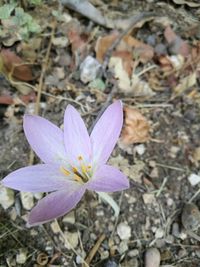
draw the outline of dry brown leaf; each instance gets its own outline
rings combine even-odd
[[[190,88],[196,84],[196,79],[197,79],[195,71],[194,73],[192,73],[186,77],[182,79],[178,85],[174,88],[174,94],[177,95],[181,94],[182,93],[186,90]]]
[[[130,47],[135,49],[134,50],[133,52],[137,57],[140,62],[145,63],[149,61],[153,58],[154,54],[154,50],[151,46],[144,43],[136,39],[129,35],[128,35],[123,38],[124,42]]]
[[[116,32],[113,32],[109,35],[103,37],[99,37],[96,44],[95,48],[96,56],[97,60],[101,63],[103,63],[105,55],[108,49],[113,43],[116,39],[119,34],[119,33],[115,31]]]
[[[132,53],[128,51],[115,51],[113,54],[114,57],[118,57],[122,59],[122,62],[124,70],[128,73],[129,76],[131,76],[133,68],[133,62]]]
[[[151,46],[144,43],[134,38],[130,35],[126,35],[116,48],[116,51],[131,52],[136,55],[136,56],[140,62],[145,63],[152,59],[154,55],[154,50]],[[96,53],[96,57],[99,61],[101,63],[103,62],[106,52],[116,39],[118,37],[119,33],[115,31],[111,34],[103,37],[100,37],[97,41],[95,48]]]
[[[124,127],[122,132],[121,141],[125,144],[127,145],[135,143],[142,143],[148,141],[150,137],[149,134],[150,125],[149,124],[147,120],[140,112],[140,111],[134,108],[125,107],[124,109],[125,113],[125,122]]]
[[[8,49],[2,49],[0,53],[0,55],[2,59],[4,69],[7,75],[12,74],[12,77],[22,81],[29,81],[33,80],[32,72],[30,66],[30,65],[25,64],[22,59],[18,56],[12,51]]]
[[[190,52],[190,47],[186,41],[184,41],[178,36],[176,34],[169,25],[165,30],[164,33],[165,38],[168,44],[170,45],[172,53],[175,54],[180,54],[184,56],[185,57],[189,56]]]

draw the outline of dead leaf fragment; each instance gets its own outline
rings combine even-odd
[[[125,144],[142,143],[148,141],[150,137],[149,134],[150,125],[149,124],[147,120],[140,112],[140,111],[134,108],[125,107],[124,109],[125,113],[125,121],[124,128],[122,132],[122,134],[121,141]]]
[[[196,78],[197,80],[196,74],[195,72],[182,79],[178,85],[174,88],[174,92],[177,96],[178,95],[182,93],[186,90],[195,85],[196,83]]]
[[[25,64],[22,59],[9,49],[2,49],[0,53],[0,56],[2,59],[4,69],[7,75],[12,75],[12,77],[22,81],[29,81],[33,80],[32,72],[30,66],[30,65]]]
[[[190,47],[187,42],[183,40],[174,32],[170,26],[169,26],[165,28],[164,34],[165,38],[169,46],[169,51],[170,49],[171,54],[180,54],[185,57],[189,56],[190,52]]]

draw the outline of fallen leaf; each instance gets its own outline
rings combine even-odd
[[[195,72],[182,79],[178,85],[174,88],[174,94],[177,95],[181,94],[182,93],[186,90],[190,88],[196,84],[196,74]]]
[[[154,91],[152,90],[147,82],[142,80],[138,77],[139,76],[133,73],[131,80],[131,82],[132,92],[134,96],[140,96],[151,97],[156,94],[154,93],[156,92],[152,92]]]
[[[116,39],[119,34],[116,30],[115,32],[113,32],[109,35],[103,37],[99,37],[97,40],[95,47],[96,56],[97,60],[101,63],[103,63],[105,55],[108,49],[113,43]]]
[[[128,51],[114,51],[113,55],[114,57],[118,57],[122,59],[122,62],[124,70],[128,73],[129,76],[131,76],[133,68],[133,60],[132,53]]]
[[[164,33],[165,38],[169,46],[170,52],[173,54],[180,54],[186,57],[190,54],[190,47],[186,41],[184,41],[178,36],[176,34],[169,25],[165,30]]]
[[[7,75],[12,75],[12,77],[22,81],[29,81],[33,80],[32,72],[30,66],[30,65],[25,64],[22,59],[9,49],[2,49],[0,53],[0,56],[2,60],[4,69]]]
[[[121,141],[125,144],[142,143],[148,141],[150,137],[149,135],[149,131],[150,127],[148,122],[146,118],[140,113],[140,111],[134,108],[125,107],[124,109],[125,113],[125,122],[124,127],[122,132]]]
[[[116,56],[116,51],[121,52],[123,51],[123,53],[128,52],[132,54],[130,55],[135,55],[139,62],[145,63],[152,59],[154,55],[154,50],[151,46],[144,43],[134,38],[130,35],[126,35],[121,41],[116,48],[117,49],[113,52],[112,56]],[[117,38],[119,34],[119,33],[115,31],[116,32],[112,32],[112,34],[102,37],[100,37],[97,41],[95,48],[96,54],[96,56],[100,63],[102,63],[104,59],[106,53],[113,43]]]
[[[113,69],[114,75],[117,80],[118,78],[118,82],[119,90],[120,88],[123,92],[128,93],[132,92],[132,90],[129,76],[125,69],[124,68],[123,63],[121,58],[117,57],[112,57],[110,58],[109,67],[111,69]]]
[[[135,56],[140,62],[145,63],[146,63],[152,59],[154,55],[154,49],[150,45],[146,44],[141,41],[138,40],[130,35],[128,35],[124,37],[123,40],[128,46],[134,49],[133,52]]]
[[[131,79],[129,76],[127,72],[124,67],[122,59],[118,57],[111,57],[110,60],[109,64],[109,68],[112,69],[115,77],[118,81],[118,86],[121,91],[123,91],[123,93],[128,94],[134,96],[146,96],[150,97],[154,95],[156,95],[155,94],[150,87],[147,82],[140,80],[140,79],[137,75],[133,73],[131,77]]]

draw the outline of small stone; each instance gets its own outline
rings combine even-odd
[[[179,224],[175,222],[174,224],[173,222],[172,229],[172,235],[178,238],[179,238],[180,234],[180,231]]]
[[[119,265],[113,260],[109,260],[106,262],[105,263],[103,266],[104,267],[119,267]]]
[[[195,173],[191,174],[188,178],[189,181],[192,186],[193,186],[197,185],[200,181],[200,175],[194,174]]]
[[[143,197],[143,200],[145,204],[151,204],[155,202],[156,200],[154,195],[149,193],[144,193],[142,197]]]
[[[42,198],[44,194],[45,193],[37,192],[39,193],[34,193],[34,197],[38,200],[42,199]]]
[[[59,37],[53,38],[52,42],[54,46],[55,46],[64,47],[62,48],[66,47],[69,41],[68,38],[67,38],[63,36]]]
[[[158,228],[155,233],[155,238],[162,238],[164,236],[164,232],[162,228]]]
[[[121,240],[128,240],[131,236],[131,230],[130,226],[125,223],[121,222],[123,223],[120,223],[117,227],[117,233]]]
[[[197,206],[193,203],[186,203],[184,207],[182,212],[181,219],[183,225],[186,230],[189,230],[194,231],[198,229],[200,225],[200,212]]]
[[[135,146],[134,149],[137,153],[137,154],[141,156],[142,155],[145,153],[145,148],[144,144],[142,144]]]
[[[123,240],[123,242],[122,240],[117,248],[120,254],[124,254],[127,250],[128,252],[128,247],[127,240]]]
[[[87,56],[83,62],[81,63],[80,68],[81,73],[80,76],[81,81],[85,84],[94,80],[95,80],[99,73],[101,68],[101,64],[94,58],[91,56]]]
[[[12,208],[9,214],[11,219],[11,220],[15,221],[17,217],[17,213],[15,208]]]
[[[167,50],[165,45],[161,43],[159,45],[158,43],[155,47],[155,53],[160,56],[162,55],[166,55],[167,54]]]
[[[65,238],[66,236],[65,242],[65,246],[67,249],[71,249],[71,247],[76,248],[78,245],[79,241],[78,237],[78,233],[76,232],[72,232],[74,233],[66,231],[64,233]]]
[[[170,235],[168,235],[165,239],[166,243],[171,244],[175,243],[174,242],[174,236]]]
[[[178,257],[181,258],[186,256],[187,255],[187,251],[184,249],[180,249],[178,252]]]
[[[34,204],[34,202],[33,193],[27,192],[20,192],[20,194],[22,205],[24,208],[24,209],[29,210],[33,208]]]
[[[16,262],[19,264],[24,264],[26,262],[27,258],[27,250],[25,249],[20,249],[19,252],[16,257]]]
[[[130,250],[128,253],[128,256],[132,258],[138,256],[139,254],[139,253],[138,249],[132,249],[134,250]]]
[[[13,205],[14,203],[14,194],[13,190],[10,189],[3,186],[0,186],[0,202],[1,206],[5,209],[7,209]]]
[[[72,212],[71,212],[64,216],[62,221],[64,222],[62,223],[67,223],[74,224],[75,222],[75,214],[73,210]]]
[[[52,222],[50,225],[50,226],[52,230],[54,234],[55,232],[55,234],[60,232],[60,230],[59,226],[56,222]]]
[[[86,255],[85,251],[83,251],[82,250],[81,255],[77,255],[76,258],[76,262],[77,264],[81,264],[85,262],[83,260],[85,259]]]
[[[160,265],[160,253],[158,249],[156,248],[149,248],[145,253],[145,267],[159,267]]]

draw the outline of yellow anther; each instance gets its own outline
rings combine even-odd
[[[75,174],[74,175],[74,179],[75,181],[83,183],[82,178]]]
[[[79,170],[75,167],[72,167],[72,171],[75,173],[79,172],[77,171]]]
[[[82,156],[80,156],[79,155],[78,160],[82,161],[80,160],[83,160]]]
[[[86,167],[90,170],[91,169],[91,165],[89,165]]]
[[[70,172],[63,167],[61,165],[60,170],[64,175],[69,176],[70,174]]]

